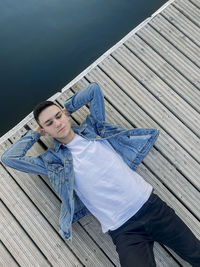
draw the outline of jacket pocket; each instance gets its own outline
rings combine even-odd
[[[143,151],[147,144],[150,140],[151,139],[151,135],[148,134],[144,135],[139,135],[135,136],[130,134],[121,136],[120,139],[120,143],[124,146],[129,147],[129,149],[130,149],[136,153],[144,153],[144,151]]]
[[[62,194],[62,189],[64,181],[64,167],[62,165],[55,163],[49,163],[48,166],[48,175],[51,183],[55,191],[60,198]]]

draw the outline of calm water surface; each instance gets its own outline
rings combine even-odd
[[[43,0],[5,0],[0,2],[0,81],[1,103],[0,108],[1,118],[0,137],[13,127],[32,111],[33,107],[39,102],[48,98],[61,89],[107,50],[122,38],[129,32],[158,9],[167,1],[161,0],[153,0],[151,1],[141,0]]]

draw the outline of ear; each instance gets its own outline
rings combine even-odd
[[[41,128],[42,135],[45,136],[49,136],[51,135],[47,133],[44,128]]]
[[[51,136],[49,134],[44,131],[44,136]]]
[[[39,125],[38,126],[36,129],[37,133],[38,131],[42,137],[43,136],[47,135],[47,134],[44,129],[44,128]]]

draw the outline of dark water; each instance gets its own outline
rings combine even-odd
[[[0,83],[1,101],[0,110],[1,118],[0,137],[13,127],[32,111],[33,107],[39,102],[48,98],[61,89],[82,71],[141,22],[151,15],[167,1],[161,0],[145,1],[147,0],[33,0],[0,0]]]

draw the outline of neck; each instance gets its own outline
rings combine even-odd
[[[61,138],[57,138],[57,139],[60,143],[67,144],[71,142],[74,138],[76,134],[75,133],[72,129],[71,129],[70,133],[65,137]]]

